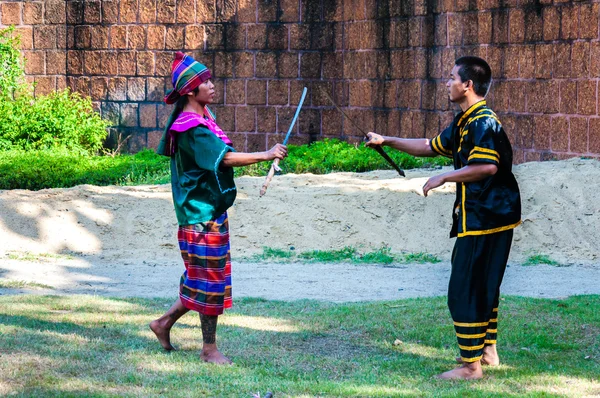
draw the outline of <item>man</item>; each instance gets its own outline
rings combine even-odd
[[[499,291],[509,254],[514,228],[521,223],[521,209],[518,185],[512,171],[512,148],[497,116],[486,104],[485,98],[491,83],[491,68],[482,58],[468,56],[457,59],[446,84],[450,101],[459,105],[462,111],[455,118],[451,125],[431,140],[425,139],[405,139],[381,136],[370,132],[367,146],[388,146],[415,156],[446,156],[453,159],[454,170],[430,178],[423,187],[424,196],[428,196],[429,191],[448,182],[455,182],[457,186],[450,237],[457,237],[452,255],[452,269],[448,292],[448,304],[453,320],[460,350],[462,366],[438,376],[444,379],[477,379],[483,376],[481,364],[494,365],[500,364],[496,346]]]

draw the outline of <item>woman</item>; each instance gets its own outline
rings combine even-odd
[[[236,189],[233,178],[233,168],[286,157],[288,152],[285,146],[277,144],[267,152],[245,153],[235,152],[229,139],[216,123],[214,116],[207,106],[212,102],[215,94],[209,69],[183,53],[177,52],[172,67],[173,88],[164,99],[167,104],[177,104],[169,119],[157,151],[160,155],[171,156],[171,177],[174,206],[179,225],[178,239],[186,271],[181,276],[179,298],[163,316],[151,322],[150,327],[157,337],[163,348],[169,351],[174,349],[170,342],[170,329],[179,318],[190,310],[199,312],[203,337],[203,346],[201,357],[204,361],[219,364],[231,364],[230,360],[217,349],[216,340],[217,320],[225,308],[231,308],[231,272],[229,234],[227,210],[235,201]]]

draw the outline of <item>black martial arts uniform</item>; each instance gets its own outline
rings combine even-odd
[[[521,223],[521,208],[519,188],[512,171],[512,147],[495,113],[486,106],[486,101],[480,101],[464,112],[458,114],[451,125],[430,141],[430,148],[438,154],[452,158],[455,169],[478,163],[495,164],[498,168],[496,174],[475,182],[457,183],[456,197],[453,214],[453,224],[450,237],[457,237],[452,255],[452,269],[448,293],[448,305],[453,319],[461,355],[464,362],[474,362],[482,358],[484,345],[496,344],[499,291],[505,270],[512,241],[513,229]]]

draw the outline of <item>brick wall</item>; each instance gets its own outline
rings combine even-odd
[[[170,65],[174,52],[181,49],[212,68],[218,93],[215,106],[218,120],[240,150],[262,150],[283,138],[304,85],[310,90],[292,143],[304,143],[325,137],[340,137],[356,142],[360,134],[339,116],[320,91],[325,89],[366,129],[403,137],[430,137],[450,122],[456,109],[448,102],[444,83],[456,57],[469,54],[485,57],[493,68],[495,81],[488,101],[500,116],[513,143],[516,162],[576,156],[600,156],[600,128],[598,82],[600,77],[599,2],[595,1],[507,0],[158,0],[14,1],[0,0],[0,25],[15,24],[22,35],[29,79],[37,83],[36,94],[67,86],[92,97],[98,109],[118,127],[114,130],[134,135],[128,143],[130,151],[156,146],[170,108],[161,102],[169,81]]]

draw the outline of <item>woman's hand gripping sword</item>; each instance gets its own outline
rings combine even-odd
[[[285,138],[282,145],[286,145],[290,137],[299,114],[303,104],[308,88],[304,87],[300,101]],[[261,198],[266,192],[272,178],[273,178],[275,171],[282,171],[278,166],[280,159],[275,159],[272,164],[268,174],[261,188],[260,193]]]

